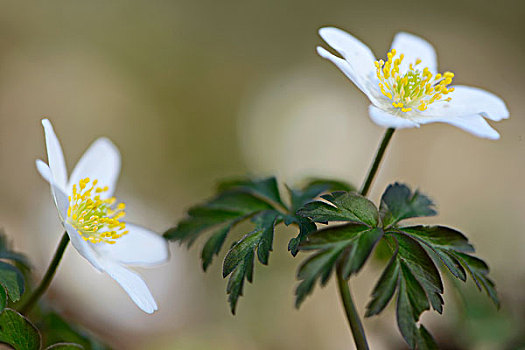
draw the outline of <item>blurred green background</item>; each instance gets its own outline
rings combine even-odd
[[[47,186],[35,170],[34,159],[46,158],[40,118],[49,116],[63,145],[69,170],[94,138],[107,135],[119,146],[124,160],[117,196],[128,205],[131,220],[160,232],[174,225],[188,207],[210,197],[219,178],[244,175],[278,175],[280,181],[292,184],[308,176],[321,175],[361,183],[383,130],[367,118],[367,99],[332,65],[315,55],[315,46],[321,44],[317,29],[331,24],[349,31],[369,45],[378,57],[384,57],[395,33],[402,30],[419,34],[435,44],[441,69],[456,72],[455,83],[483,87],[505,98],[512,119],[492,125],[503,135],[498,142],[480,139],[450,126],[437,124],[397,132],[371,195],[376,201],[388,183],[398,180],[419,188],[436,200],[441,215],[426,222],[447,224],[464,231],[490,265],[504,305],[498,313],[470,284],[460,290],[470,301],[464,306],[459,295],[447,284],[444,316],[426,313],[423,319],[445,349],[518,349],[524,345],[525,299],[525,190],[522,179],[525,172],[524,26],[525,4],[522,0],[362,1],[251,0],[103,1],[1,1],[0,20],[0,224],[15,241],[17,247],[31,255],[39,276],[45,270],[61,233]],[[205,275],[200,269],[199,252],[172,245],[172,262],[160,268],[142,271],[161,309],[151,317],[142,313],[109,277],[97,273],[70,248],[47,297],[62,315],[76,320],[117,349],[351,349],[353,345],[333,283],[315,292],[298,311],[293,308],[296,269],[301,257],[294,259],[285,250],[293,230],[278,231],[269,267],[257,266],[254,285],[247,286],[235,317],[230,315],[218,261]],[[364,320],[372,349],[404,349],[391,308],[380,317]],[[361,314],[380,270],[381,263],[373,263],[351,282]]]

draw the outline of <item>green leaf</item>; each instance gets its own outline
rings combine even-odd
[[[405,235],[395,233],[394,235],[399,245],[399,254],[424,289],[428,297],[433,308],[441,314],[443,302],[441,295],[443,292],[443,286],[439,272],[432,260],[427,253],[417,241]]]
[[[274,230],[276,223],[282,220],[280,213],[272,210],[268,210],[257,214],[252,220],[255,224],[255,230],[244,236],[241,240],[234,244],[225,257],[223,265],[223,277],[230,276],[227,287],[227,294],[229,294],[229,300],[232,313],[235,314],[238,297],[243,294],[244,278],[250,282],[253,282],[253,269],[255,253],[257,253],[258,260],[263,264],[268,264],[269,257],[269,253],[272,249]]]
[[[212,235],[207,241],[204,246],[201,253],[202,263],[203,270],[206,271],[212,261],[214,255],[218,255],[226,238],[228,233],[231,229],[233,225],[227,225],[220,228],[215,232]]]
[[[364,233],[360,234],[356,241],[346,248],[346,251],[341,262],[343,278],[348,279],[351,275],[351,274],[359,272],[365,263],[377,243],[383,235],[383,230],[379,228],[374,228]]]
[[[413,194],[411,191],[406,185],[396,183],[392,185],[389,185],[382,196],[380,208],[381,216],[384,227],[392,226],[403,220],[410,218],[417,217],[432,216],[437,214],[434,208],[433,202],[426,196],[418,192],[417,189]]]
[[[294,257],[296,256],[299,251],[299,246],[306,238],[310,233],[315,232],[317,228],[314,222],[307,218],[299,217],[293,217],[293,219],[289,221],[285,222],[288,226],[291,223],[296,223],[299,227],[299,234],[295,237],[290,240],[288,245],[288,249]]]
[[[295,306],[298,308],[304,300],[312,291],[317,280],[320,279],[322,285],[326,284],[333,270],[337,260],[344,247],[338,247],[338,249],[332,249],[321,251],[308,257],[298,269],[297,279],[301,281],[295,291],[296,297]]]
[[[396,316],[399,329],[408,345],[414,350],[418,343],[419,349],[433,349],[431,344],[435,344],[430,334],[423,327],[418,325],[421,314],[432,306],[438,312],[442,312],[443,300],[441,296],[443,289],[441,278],[436,267],[426,251],[417,240],[403,233],[395,231],[388,231],[385,235],[387,241],[391,247],[395,245],[393,255],[377,283],[373,291],[371,300],[367,306],[366,317],[379,314],[387,305],[392,298],[397,288],[397,301]]]
[[[290,240],[288,248],[294,257],[298,253],[300,245],[310,233],[316,231],[317,227],[311,219],[296,214],[296,209],[313,200],[321,194],[329,191],[340,190],[350,190],[354,188],[345,183],[332,180],[316,179],[310,181],[300,188],[288,188],[290,199],[288,207],[283,201],[279,192],[279,187],[275,177],[253,180],[245,179],[222,182],[219,186],[217,195],[207,202],[198,205],[188,210],[188,215],[175,226],[164,233],[164,238],[186,244],[189,248],[204,232],[210,234],[203,246],[201,256],[203,269],[207,270],[215,256],[219,254],[230,232],[238,223],[251,218],[255,226],[255,230],[245,235],[230,248],[223,262],[223,277],[229,276],[227,290],[232,311],[234,312],[239,297],[242,293],[245,279],[251,282],[253,278],[253,268],[255,256],[263,264],[268,264],[270,252],[272,248],[274,229],[275,225],[283,222],[287,225],[293,224],[299,227],[299,234]]]
[[[0,342],[1,342],[11,345],[16,350],[40,350],[41,338],[39,333],[35,326],[27,319],[25,317],[14,310],[6,308],[0,315]]]
[[[244,192],[280,205],[282,207],[286,207],[282,201],[280,195],[277,182],[274,176],[264,179],[248,180],[244,179],[225,181],[219,184],[218,191],[221,192],[233,190],[239,192]]]
[[[398,285],[398,294],[396,312],[396,317],[399,329],[403,337],[411,349],[415,349],[415,345],[417,340],[418,335],[418,331],[417,320],[414,319],[414,311],[408,294],[405,280],[401,279]]]
[[[498,308],[500,307],[500,302],[496,291],[494,282],[488,277],[489,269],[486,263],[482,260],[478,258],[471,255],[459,252],[453,253],[453,255],[458,259],[460,263],[469,273],[472,278],[476,284],[479,290],[484,290]]]
[[[13,251],[10,243],[6,235],[3,230],[0,230],[0,259],[10,260],[20,264],[26,268],[29,268],[30,265],[28,259],[23,254]]]
[[[72,350],[85,349],[81,345],[72,343],[57,343],[46,348],[46,350]]]
[[[417,324],[418,318],[417,312],[414,308],[414,306],[409,289],[408,284],[405,280],[401,280],[399,288],[396,312],[396,317],[399,328],[403,337],[409,346],[413,349],[423,350],[437,350],[438,348],[432,336],[422,324],[418,326]]]
[[[422,325],[420,325],[419,330],[420,335],[417,340],[418,348],[420,350],[438,350],[438,347],[435,341],[431,335],[426,328]]]
[[[289,192],[291,201],[291,207],[290,211],[295,214],[300,208],[317,197],[321,194],[330,191],[346,191],[348,192],[354,190],[353,186],[343,182],[331,180],[315,179],[310,181],[303,187],[299,189],[291,188],[287,187]]]
[[[229,296],[228,299],[230,306],[232,314],[235,314],[237,302],[239,297],[243,295],[243,291],[244,281],[245,277],[248,281],[252,281],[253,277],[253,252],[246,254],[243,260],[243,264],[238,264],[232,272],[228,281],[227,287],[226,291]]]
[[[356,189],[353,185],[343,181],[333,179],[319,178],[311,178],[308,182],[306,186],[303,187],[303,192],[313,188],[319,187],[323,187],[323,190],[319,193],[323,192],[332,191],[342,191],[349,192],[356,191]]]
[[[0,259],[3,260],[9,260],[15,264],[13,265],[4,261],[0,261],[0,313],[6,306],[8,297],[12,302],[16,302],[20,299],[24,292],[24,276],[20,269],[23,269],[23,271],[28,272],[30,264],[24,255],[13,251],[5,233],[0,229]]]
[[[437,349],[437,345],[428,331],[419,323],[420,315],[431,307],[440,313],[443,309],[443,287],[441,277],[435,263],[441,263],[456,277],[465,281],[467,270],[480,289],[484,289],[496,304],[499,303],[493,282],[488,278],[488,267],[483,261],[469,254],[475,250],[464,235],[456,230],[442,226],[413,226],[388,229],[385,233],[385,241],[393,252],[393,255],[373,290],[372,297],[367,307],[366,317],[378,314],[386,307],[397,289],[397,320],[400,331],[408,345],[413,349]]]
[[[0,287],[0,314],[4,310],[7,305],[7,299],[8,299],[6,290],[2,287]]]
[[[63,343],[80,345],[87,350],[108,350],[110,348],[104,345],[90,333],[72,322],[72,321],[63,319],[59,314],[52,312],[45,312],[35,321],[42,334],[45,341],[44,347]]]
[[[402,276],[401,279],[405,287],[405,291],[408,297],[410,302],[414,320],[418,321],[419,317],[422,313],[430,308],[429,300],[422,286],[418,280],[414,275],[411,270],[405,262],[401,261],[401,272]]]
[[[365,317],[369,317],[378,314],[386,307],[393,296],[399,282],[400,270],[400,263],[397,257],[397,251],[392,257],[377,283],[372,293],[372,298],[367,307]]]
[[[325,223],[335,221],[342,221],[365,224],[371,227],[377,227],[379,215],[376,206],[370,201],[364,197],[358,194],[349,192],[334,192],[321,197],[332,204],[320,201],[310,202],[296,212],[300,215],[311,219],[316,222]]]
[[[436,260],[440,260],[454,276],[462,281],[466,281],[466,270],[470,275],[480,290],[483,289],[495,304],[499,306],[499,301],[493,281],[488,278],[489,269],[485,262],[467,253],[473,253],[474,249],[463,234],[453,229],[442,226],[414,226],[400,228],[399,230],[422,243],[429,254]]]
[[[474,252],[473,247],[468,243],[468,239],[460,232],[450,228],[442,226],[413,226],[400,228],[400,230],[421,242],[431,257],[441,261],[455,277],[465,281],[466,279],[466,273],[456,257],[452,254],[454,251],[465,252]]]
[[[215,198],[204,204],[191,208],[188,212],[189,217],[183,220],[174,228],[167,231],[164,235],[167,239],[176,241],[185,242],[190,246],[198,237],[202,233],[206,230],[219,225],[230,225],[246,218],[255,213],[272,208],[270,204],[249,194],[236,192],[227,192],[220,194]]]
[[[432,247],[447,250],[453,250],[463,252],[473,252],[474,249],[465,236],[460,232],[451,228],[443,226],[425,226],[417,225],[419,226],[403,227],[398,230],[402,231]]]
[[[271,189],[275,180],[270,179],[253,183],[251,187],[249,181],[224,184],[221,188],[226,192],[219,193],[216,197],[205,203],[191,208],[188,212],[188,217],[184,219],[175,227],[167,231],[163,236],[168,239],[185,243],[190,247],[200,235],[207,231],[214,230],[211,236],[206,242],[201,253],[202,262],[202,266],[205,271],[212,262],[214,256],[219,253],[228,234],[233,227],[238,223],[256,214],[273,208],[265,196],[261,195],[262,191]],[[275,193],[271,191],[268,195],[275,199]]]
[[[303,242],[307,235],[317,230],[315,223],[308,218],[296,214],[296,212],[306,204],[313,200],[321,194],[330,191],[349,191],[354,190],[354,187],[344,182],[326,179],[311,179],[306,185],[299,189],[291,188],[288,187],[291,205],[290,212],[294,215],[289,215],[285,220],[286,225],[293,223],[297,224],[299,227],[299,234],[290,240],[288,245],[288,249],[294,257],[296,256],[299,250],[299,245]]]
[[[224,260],[223,265],[223,277],[227,277],[241,262],[243,262],[246,256],[254,251],[261,239],[263,231],[263,229],[257,229],[251,232],[244,236],[241,240],[234,244],[227,254]]]
[[[301,245],[301,250],[316,250],[316,252],[304,261],[298,271],[297,278],[301,281],[296,290],[296,305],[298,308],[306,296],[312,292],[315,283],[319,278],[322,286],[327,282],[332,271],[339,265],[344,278],[348,279],[350,275],[359,271],[366,261],[376,244],[384,234],[381,228],[370,228],[369,226],[361,224],[347,224],[339,226],[331,227],[318,231],[307,236],[307,240]]]
[[[24,279],[22,274],[19,269],[14,266],[4,262],[0,262],[0,285],[4,287],[7,292],[10,299],[14,302],[18,301],[24,292]]]

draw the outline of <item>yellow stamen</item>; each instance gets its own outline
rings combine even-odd
[[[76,185],[73,186],[72,194],[69,198],[70,204],[67,213],[69,223],[75,227],[84,240],[93,243],[105,242],[113,245],[117,239],[128,233],[128,231],[124,231],[126,224],[118,220],[125,216],[125,203],[120,203],[115,206],[116,199],[113,197],[102,200],[99,194],[108,191],[108,187],[94,187],[99,183],[96,179],[91,182],[88,177],[79,181],[78,186],[79,192]],[[92,197],[92,192],[98,194]]]
[[[442,96],[450,93],[454,91],[453,87],[448,87],[452,82],[455,73],[449,72],[433,75],[426,66],[421,70],[416,67],[422,62],[418,57],[414,63],[410,63],[407,71],[400,74],[399,68],[404,58],[403,52],[396,59],[396,50],[392,49],[387,55],[387,61],[380,60],[375,62],[376,74],[379,80],[379,86],[382,94],[390,100],[393,107],[403,113],[412,111],[414,108],[420,111],[426,110],[430,104],[437,102],[447,102],[451,101],[451,97],[441,100]]]

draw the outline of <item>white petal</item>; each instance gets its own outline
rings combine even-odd
[[[371,119],[377,124],[384,127],[401,129],[402,128],[408,128],[419,127],[419,124],[409,119],[400,117],[379,108],[373,105],[369,105],[369,114]]]
[[[332,27],[327,27],[319,29],[319,34],[327,43],[344,57],[354,69],[354,70],[362,75],[368,76],[368,72],[374,72],[375,68],[374,64],[375,58],[369,47],[345,31]]]
[[[60,217],[61,221],[65,221],[67,217],[67,211],[69,207],[69,201],[68,197],[62,190],[52,183],[51,184],[51,189],[52,195]]]
[[[363,92],[369,96],[372,88],[376,91],[377,85],[370,82],[375,78],[375,58],[371,50],[363,43],[348,33],[337,28],[331,27],[326,27],[319,30],[320,36],[334,49],[339,52],[346,61],[346,65],[342,64],[337,57],[333,55],[321,48],[317,49],[319,55],[330,60],[350,78]]]
[[[67,210],[69,206],[69,200],[66,194],[59,188],[54,184],[50,169],[48,165],[41,160],[37,160],[36,163],[37,169],[43,178],[50,184],[52,196],[55,204],[57,208],[61,221],[65,220],[67,216]]]
[[[140,276],[117,263],[110,260],[103,259],[102,262],[104,270],[116,281],[117,281],[130,297],[137,306],[147,313],[153,313],[157,308],[156,302],[146,284]]]
[[[322,47],[317,47],[317,51],[320,56],[331,61],[333,63],[370,99],[373,104],[378,104],[377,100],[378,100],[373,91],[374,86],[371,86],[372,83],[368,80],[361,81],[361,79],[353,68],[348,62],[343,59],[336,56],[330,53]]]
[[[120,172],[121,161],[119,152],[115,145],[108,139],[104,138],[99,138],[91,145],[78,162],[71,175],[68,185],[68,191],[72,191],[72,185],[77,184],[82,179],[89,177],[92,181],[98,179],[98,186],[108,186],[110,191],[102,193],[101,197],[106,198],[111,197],[115,189],[117,180]]]
[[[481,138],[495,139],[499,139],[499,135],[497,131],[492,128],[482,116],[478,115],[464,115],[462,116],[432,117],[433,116],[423,116],[415,119],[418,123],[422,124],[426,124],[436,122],[440,122],[450,124]]]
[[[65,163],[64,157],[60,143],[49,120],[47,119],[43,119],[42,124],[44,128],[48,158],[48,162],[55,185],[65,192],[66,185],[67,181],[67,171]]]
[[[51,172],[48,165],[46,163],[39,159],[37,159],[36,162],[36,166],[38,171],[43,178],[49,183],[51,183],[51,176],[52,178]]]
[[[509,118],[509,112],[503,100],[497,96],[487,91],[478,88],[466,86],[454,86],[454,91],[448,95],[453,99],[449,103],[435,103],[430,105],[425,114],[437,117],[457,117],[469,115],[479,115],[490,119],[496,121]]]
[[[129,233],[116,240],[116,244],[107,244],[101,243],[92,245],[99,254],[113,260],[127,265],[146,266],[151,266],[160,264],[166,262],[169,258],[168,242],[163,237],[149,230],[139,226],[128,223],[126,223],[126,230],[129,230]]]
[[[418,67],[423,68],[427,66],[432,73],[437,73],[437,59],[435,51],[432,45],[422,38],[405,32],[399,32],[394,38],[391,49],[395,49],[398,55],[402,53],[405,56],[403,61],[400,66],[400,71],[402,72],[407,71],[410,63],[416,64],[415,63],[418,58],[422,61]]]
[[[91,247],[87,241],[85,241],[73,226],[66,222],[63,223],[69,236],[72,244],[79,253],[82,256],[92,264],[97,270],[102,271],[105,269],[101,266],[101,261],[95,252]]]

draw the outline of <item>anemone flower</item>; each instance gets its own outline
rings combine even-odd
[[[105,272],[123,288],[137,306],[147,313],[153,313],[157,308],[156,302],[146,284],[140,276],[126,267],[127,265],[138,266],[152,266],[166,262],[169,257],[168,245],[164,238],[149,230],[122,220],[125,207],[123,203],[117,204],[113,195],[120,170],[120,153],[111,141],[105,138],[98,138],[82,156],[68,179],[64,156],[58,139],[49,120],[45,119],[41,121],[44,128],[49,165],[40,160],[35,161],[38,171],[51,186],[51,192],[58,211],[58,215],[75,249],[100,272]]]
[[[450,86],[454,77],[452,72],[438,73],[436,53],[431,44],[418,36],[401,32],[396,35],[385,60],[376,60],[371,50],[363,43],[351,35],[337,28],[327,27],[320,29],[319,34],[342,58],[332,54],[320,46],[317,50],[318,54],[334,63],[370,100],[369,114],[371,119],[380,126],[391,128],[409,128],[435,122],[448,123],[480,137],[498,140],[499,135],[487,122],[485,118],[495,121],[509,118],[509,113],[504,102],[498,97],[491,93],[478,88],[460,85]]]

